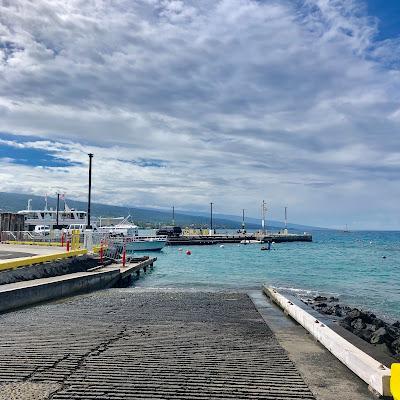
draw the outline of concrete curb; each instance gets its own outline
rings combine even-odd
[[[111,287],[119,280],[120,276],[119,270],[112,270],[110,271],[103,271],[95,273],[91,272],[84,272],[76,273],[49,278],[44,278],[35,280],[3,285],[0,288],[0,312],[4,312],[23,307],[76,294],[88,292],[99,289]]]
[[[306,311],[294,304],[284,296],[271,287],[263,286],[263,291],[270,299],[281,307],[285,313],[289,315],[308,331],[317,340],[351,370],[369,385],[372,390],[383,396],[391,396],[390,385],[390,380],[391,374],[390,369],[380,363],[346,340]]]
[[[20,267],[22,267],[56,260],[61,259],[87,254],[87,249],[82,249],[80,250],[74,250],[67,252],[63,252],[45,255],[40,255],[28,257],[23,257],[15,259],[8,260],[0,262],[0,270],[4,270],[13,269]]]
[[[146,271],[148,267],[152,267],[157,258],[139,259],[137,263],[130,263],[125,266],[121,265],[116,265],[104,266],[97,270],[82,272],[78,272],[46,278],[42,278],[0,285],[0,313],[2,313],[23,307],[82,293],[113,287],[118,284],[129,282],[133,274],[139,275],[141,270]]]

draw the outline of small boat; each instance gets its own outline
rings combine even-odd
[[[125,237],[138,236],[139,232],[138,231],[138,226],[129,222],[130,215],[122,220],[122,221],[115,225],[101,226],[97,227],[97,232],[101,234],[107,234],[113,237]]]
[[[262,246],[261,249],[263,251],[267,251],[271,250],[271,242],[267,242],[267,246]]]
[[[124,242],[126,247],[126,252],[149,251],[161,251],[165,247],[167,240],[166,236],[151,237],[139,236],[135,236],[133,237],[128,237],[124,238]]]
[[[259,244],[263,242],[260,240],[255,240],[245,239],[241,241],[240,240],[240,244]]]
[[[165,247],[167,240],[167,236],[139,236],[138,226],[135,225],[129,222],[130,215],[118,224],[109,226],[101,226],[97,228],[97,232],[101,234],[106,235],[116,244],[120,246],[125,246],[126,252],[129,253],[140,251],[160,251]]]

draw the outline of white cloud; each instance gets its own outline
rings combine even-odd
[[[0,3],[0,132],[44,138],[40,143],[19,141],[19,145],[46,148],[62,159],[85,162],[88,150],[95,152],[95,200],[127,204],[205,208],[211,198],[219,205],[220,211],[236,212],[244,207],[256,214],[260,199],[268,198],[276,218],[284,204],[289,204],[293,218],[298,222],[331,225],[355,221],[359,227],[400,226],[400,221],[389,221],[373,210],[385,209],[388,215],[397,208],[399,161],[399,94],[400,78],[392,52],[399,50],[399,43],[394,40],[379,43],[374,40],[377,21],[366,15],[361,0],[307,0],[300,5],[290,0],[221,0],[217,1],[139,0],[71,0],[37,1],[14,0]],[[32,168],[5,159],[0,160],[2,189],[41,192],[63,184],[72,195],[85,199],[86,166]],[[161,169],[133,162],[140,159],[156,159],[165,162]],[[369,207],[358,205],[367,198]]]

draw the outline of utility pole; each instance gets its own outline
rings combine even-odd
[[[57,193],[57,199],[56,216],[56,224],[58,230],[59,228],[59,203],[60,195],[61,194]]]
[[[93,154],[91,153],[88,154],[89,158],[89,170],[88,197],[87,217],[87,229],[91,229],[91,195],[92,175],[92,162]]]

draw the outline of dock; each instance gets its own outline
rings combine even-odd
[[[125,264],[100,265],[84,271],[60,274],[56,276],[29,279],[0,285],[0,313],[23,307],[74,295],[111,287],[129,285],[133,279],[139,276],[141,271],[145,272],[153,267],[157,257],[146,257],[134,258]],[[75,251],[58,253],[52,248],[41,247],[37,249],[34,247],[30,248],[32,253],[26,253],[25,249],[20,246],[15,249],[10,244],[12,252],[2,244],[0,254],[0,272],[22,267],[35,270],[39,277],[39,270],[46,271],[42,275],[48,276],[51,262],[62,260],[68,257],[74,257],[78,259],[80,255],[87,252]],[[36,252],[40,252],[39,256]]]
[[[169,237],[167,241],[167,245],[174,246],[197,245],[209,245],[220,244],[239,243],[244,240],[259,241],[262,243],[273,242],[277,243],[292,242],[312,242],[312,235],[307,233],[300,234],[292,233],[287,234],[273,233],[269,234],[251,234],[229,235],[201,235],[191,236]]]

